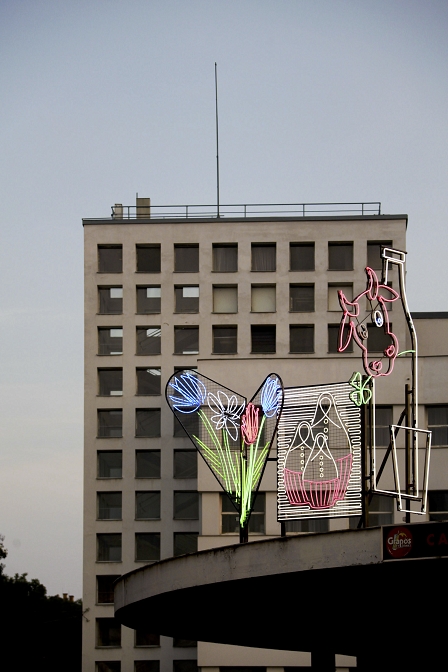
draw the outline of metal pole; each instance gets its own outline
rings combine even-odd
[[[219,182],[219,145],[218,140],[219,136],[218,121],[218,98],[217,75],[217,64],[215,61],[215,108],[216,130],[216,157],[217,167],[216,165],[217,173],[217,217],[220,218],[220,205]]]
[[[411,454],[413,441],[412,442],[411,430],[407,429],[405,433],[405,475],[406,481],[405,490],[407,494],[411,494],[411,462],[412,458]],[[405,384],[405,398],[406,420],[406,426],[411,427],[411,393],[409,384]],[[410,523],[411,521],[410,516],[411,514],[407,511],[405,514],[405,522]]]

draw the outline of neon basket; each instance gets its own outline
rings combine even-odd
[[[336,502],[344,499],[351,474],[352,460],[352,453],[335,460],[339,476],[331,480],[303,480],[301,471],[294,471],[284,468],[284,480],[286,492],[290,505],[297,506],[309,506],[313,509],[323,509],[332,507]]]

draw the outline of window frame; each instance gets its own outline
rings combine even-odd
[[[151,407],[144,408],[135,408],[135,438],[148,438],[152,439],[161,437],[161,408]],[[147,414],[148,417],[154,416],[153,417],[157,418],[157,422],[152,420],[156,426],[156,434],[148,434],[138,433],[139,429],[139,425],[142,429],[144,424],[140,418],[139,420],[139,416],[143,417],[143,414]]]
[[[136,326],[136,356],[153,356],[161,354],[161,345],[162,341],[161,334],[161,325],[149,325],[147,326]],[[141,346],[145,339],[139,339],[139,332],[141,336],[144,334],[141,332],[146,332],[146,340],[150,339],[154,339],[154,345],[158,345],[160,347],[154,349],[154,351],[143,352],[139,351],[139,346]],[[155,337],[147,333],[149,332],[155,333],[159,332],[160,336]]]
[[[115,478],[119,479],[123,479],[123,450],[97,450],[97,479],[106,480],[115,479]],[[100,454],[115,454],[120,455],[121,459],[121,471],[120,476],[100,476]]]
[[[135,449],[135,479],[161,479],[161,449]],[[157,475],[150,475],[152,476],[144,475],[139,475],[139,461],[137,456],[143,454],[145,453],[157,455],[158,459],[158,465],[154,465],[158,468]]]
[[[212,272],[217,273],[229,273],[238,272],[238,243],[212,243]],[[214,266],[217,266],[216,262],[215,249],[223,249],[225,248],[229,248],[236,251],[234,268],[231,270],[219,270]]]
[[[97,274],[121,274],[123,271],[123,244],[97,244]],[[101,260],[100,250],[104,250],[107,249],[121,250],[120,264],[116,266],[120,266],[120,270],[103,270],[102,265],[107,267],[106,259]]]
[[[183,326],[185,325],[174,325],[174,355],[199,355],[199,325]],[[187,331],[185,330],[196,331],[197,335],[197,350],[185,350],[181,351],[177,349],[178,345],[177,344],[176,334],[178,334],[182,331]]]
[[[238,325],[212,325],[212,354],[217,354],[221,355],[226,354],[238,354]],[[234,344],[234,349],[230,350],[231,349],[226,350],[217,348],[217,339],[224,339],[228,340],[232,344]],[[232,331],[232,334],[227,336],[223,335],[219,336],[218,334],[218,330],[225,330]]]
[[[289,247],[289,272],[311,272],[315,271],[315,242],[290,242]],[[313,250],[312,255],[312,267],[302,268],[293,268],[292,257],[292,248],[300,248],[310,248]]]
[[[267,325],[261,324],[251,324],[251,354],[269,354],[276,353],[277,345],[277,337],[276,324],[272,325],[272,324]],[[264,332],[267,334],[269,330],[272,332],[270,339],[273,333],[274,339],[273,343],[274,345],[274,349],[254,349],[254,334],[258,331],[259,335]]]
[[[328,241],[328,271],[341,271],[348,272],[354,270],[354,245],[353,241]],[[330,250],[334,250],[338,248],[342,248],[344,247],[351,247],[351,262],[350,267],[342,264],[338,265],[338,264],[332,265],[336,260],[331,256]]]
[[[135,256],[136,269],[136,273],[143,273],[147,274],[160,273],[161,271],[161,244],[136,244],[135,249],[136,258]],[[159,253],[158,256],[158,263],[155,264],[156,270],[153,269],[149,270],[143,270],[139,269],[139,250],[143,249],[157,249]]]
[[[289,354],[311,354],[315,352],[315,324],[289,324]],[[299,331],[300,329],[307,330],[312,334],[312,347],[309,349],[292,349],[292,335],[294,331]]]
[[[306,313],[315,312],[315,283],[289,283],[289,313]],[[298,297],[293,297],[293,290],[298,289],[312,289],[312,299],[306,299]],[[305,302],[310,301],[311,308],[294,309],[293,300]]]
[[[251,272],[271,273],[276,272],[277,268],[277,247],[276,242],[269,242],[265,243],[251,243]],[[274,250],[274,260],[273,267],[264,269],[259,268],[255,268],[254,250],[258,249],[260,248],[269,248]]]
[[[178,244],[174,243],[174,273],[198,273],[200,268],[199,249],[199,244]],[[178,268],[180,264],[180,259],[177,258],[177,251],[181,249],[187,249],[197,249],[197,265],[194,269]]]
[[[119,314],[123,314],[123,285],[97,285],[98,299],[98,315],[109,315],[113,314],[117,315]],[[122,296],[113,298],[109,296],[109,301],[120,301],[120,308],[113,310],[102,310],[102,303],[107,301],[106,299],[102,299],[101,293],[109,290],[109,295],[111,290],[116,290],[121,289]]]
[[[136,285],[136,314],[140,315],[161,314],[161,285]],[[160,296],[156,297],[147,297],[147,290],[151,289],[156,289],[160,290]],[[154,305],[153,309],[143,310],[143,305],[145,302],[145,300],[154,300]],[[146,297],[141,298],[140,294],[142,290],[146,290]]]

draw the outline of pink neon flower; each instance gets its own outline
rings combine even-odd
[[[259,425],[258,418],[259,409],[255,407],[252,403],[249,403],[246,408],[241,421],[241,428],[244,438],[244,442],[248,445],[253,444],[257,438]]]

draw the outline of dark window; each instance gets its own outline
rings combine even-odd
[[[122,478],[122,451],[98,451],[98,459],[97,468],[98,478]]]
[[[199,516],[199,494],[195,491],[179,491],[174,493],[174,520],[198,520]]]
[[[235,508],[227,495],[221,493],[222,529],[222,534],[234,533],[238,533],[239,529],[239,517]],[[258,534],[265,534],[265,493],[257,492],[249,523],[249,533]]]
[[[175,245],[174,248],[175,261],[174,268],[175,272],[199,272],[199,245]]]
[[[173,437],[183,437],[187,436],[186,432],[183,427],[192,435],[199,436],[199,419],[197,414],[183,414],[182,421],[182,425],[174,415],[174,424]]]
[[[338,353],[339,325],[328,325],[328,353]],[[353,340],[351,340],[344,352],[348,353],[349,352],[353,352]]]
[[[237,326],[213,326],[213,354],[233,354],[237,353]]]
[[[252,353],[272,353],[276,352],[276,325],[251,325],[251,341],[252,345],[251,349]]]
[[[141,491],[135,493],[135,518],[148,520],[153,519],[157,520],[160,519],[160,491]]]
[[[121,327],[109,328],[98,327],[98,353],[101,355],[121,355],[123,350],[123,330]]]
[[[104,246],[98,245],[98,272],[103,273],[122,273],[122,246]]]
[[[276,244],[252,244],[252,271],[259,271],[263,272],[268,271],[276,271]]]
[[[139,368],[136,370],[137,380],[137,395],[161,395],[161,368]]]
[[[123,310],[123,287],[98,287],[99,311],[100,314],[121,314]]]
[[[160,533],[136,533],[135,538],[135,559],[139,562],[152,562],[160,560]]]
[[[219,668],[220,672],[266,672],[266,667],[253,666],[223,667],[222,666]],[[288,671],[293,670],[296,672],[296,668],[286,667],[283,669]],[[297,668],[298,672],[302,672],[302,670],[308,668]]]
[[[136,437],[145,437],[152,438],[160,436],[161,409],[136,409]]]
[[[161,455],[160,450],[136,450],[136,478],[160,478],[161,472]]]
[[[329,532],[329,520],[326,518],[320,518],[322,519],[297,520],[285,521],[285,531],[287,534],[302,533],[308,533]]]
[[[173,647],[178,648],[193,648],[197,647],[197,641],[195,640],[181,639],[182,638],[173,637]]]
[[[160,245],[136,245],[137,269],[138,272],[157,273],[161,271],[161,250]]]
[[[382,270],[382,262],[381,253],[382,247],[392,247],[392,241],[371,241],[367,243],[367,266],[375,270]]]
[[[369,352],[382,352],[391,345],[392,341],[390,336],[386,334],[383,327],[378,327],[372,324],[368,324],[368,340],[367,345]],[[393,331],[393,326],[390,322],[390,331]]]
[[[213,247],[213,271],[218,272],[236,272],[238,269],[238,248],[237,244],[231,244],[227,245],[219,244],[215,244]]]
[[[199,286],[183,286],[181,287],[175,287],[175,312],[180,313],[195,313],[199,312]]]
[[[95,663],[96,667],[96,672],[121,672],[121,661],[98,661]]]
[[[99,647],[121,647],[121,624],[114,618],[96,618],[96,630],[97,638],[96,645]]]
[[[314,311],[314,285],[307,285],[303,284],[299,285],[294,285],[290,284],[290,312],[310,312]]]
[[[314,325],[290,325],[290,353],[309,353],[314,352]]]
[[[121,369],[98,369],[98,374],[99,396],[122,396],[123,392],[123,370]]]
[[[173,672],[198,672],[197,660],[173,660]]]
[[[375,406],[375,442],[378,447],[387,447],[390,442],[390,426],[393,422],[393,410],[392,406]]]
[[[174,327],[175,347],[175,354],[199,354],[199,327]]]
[[[448,446],[448,406],[427,406],[428,422],[428,429],[432,431],[432,437],[431,446]]]
[[[152,355],[161,353],[161,331],[160,326],[154,327],[137,327],[137,340],[136,355]]]
[[[329,265],[329,270],[353,270],[353,242],[348,243],[328,243]]]
[[[150,632],[145,629],[135,629],[135,647],[156,647],[160,646],[160,635]]]
[[[160,672],[160,661],[141,660],[143,661],[134,661],[134,672]]]
[[[428,491],[428,505],[429,519],[432,521],[444,521],[448,520],[448,490],[440,490],[436,491]]]
[[[113,604],[114,600],[114,588],[113,584],[121,575],[97,575],[97,604]]]
[[[161,286],[145,286],[143,287],[137,287],[137,314],[143,314],[160,313],[161,309]]]
[[[122,409],[117,409],[113,410],[97,410],[98,418],[98,438],[113,438],[122,437]]]
[[[174,450],[174,479],[193,479],[197,478],[197,450]]]
[[[290,271],[313,271],[315,267],[315,243],[290,243]]]
[[[393,524],[394,520],[394,498],[381,495],[373,495],[372,499],[369,505],[369,525],[370,527]],[[354,529],[358,528],[360,518],[351,516],[349,520],[350,529]]]
[[[198,533],[191,532],[185,533],[174,533],[173,546],[173,555],[176,557],[180,555],[197,552]]]
[[[121,534],[117,533],[111,534],[97,534],[97,561],[121,562],[122,544]]]
[[[122,492],[97,492],[97,516],[98,520],[118,520],[122,518]]]

